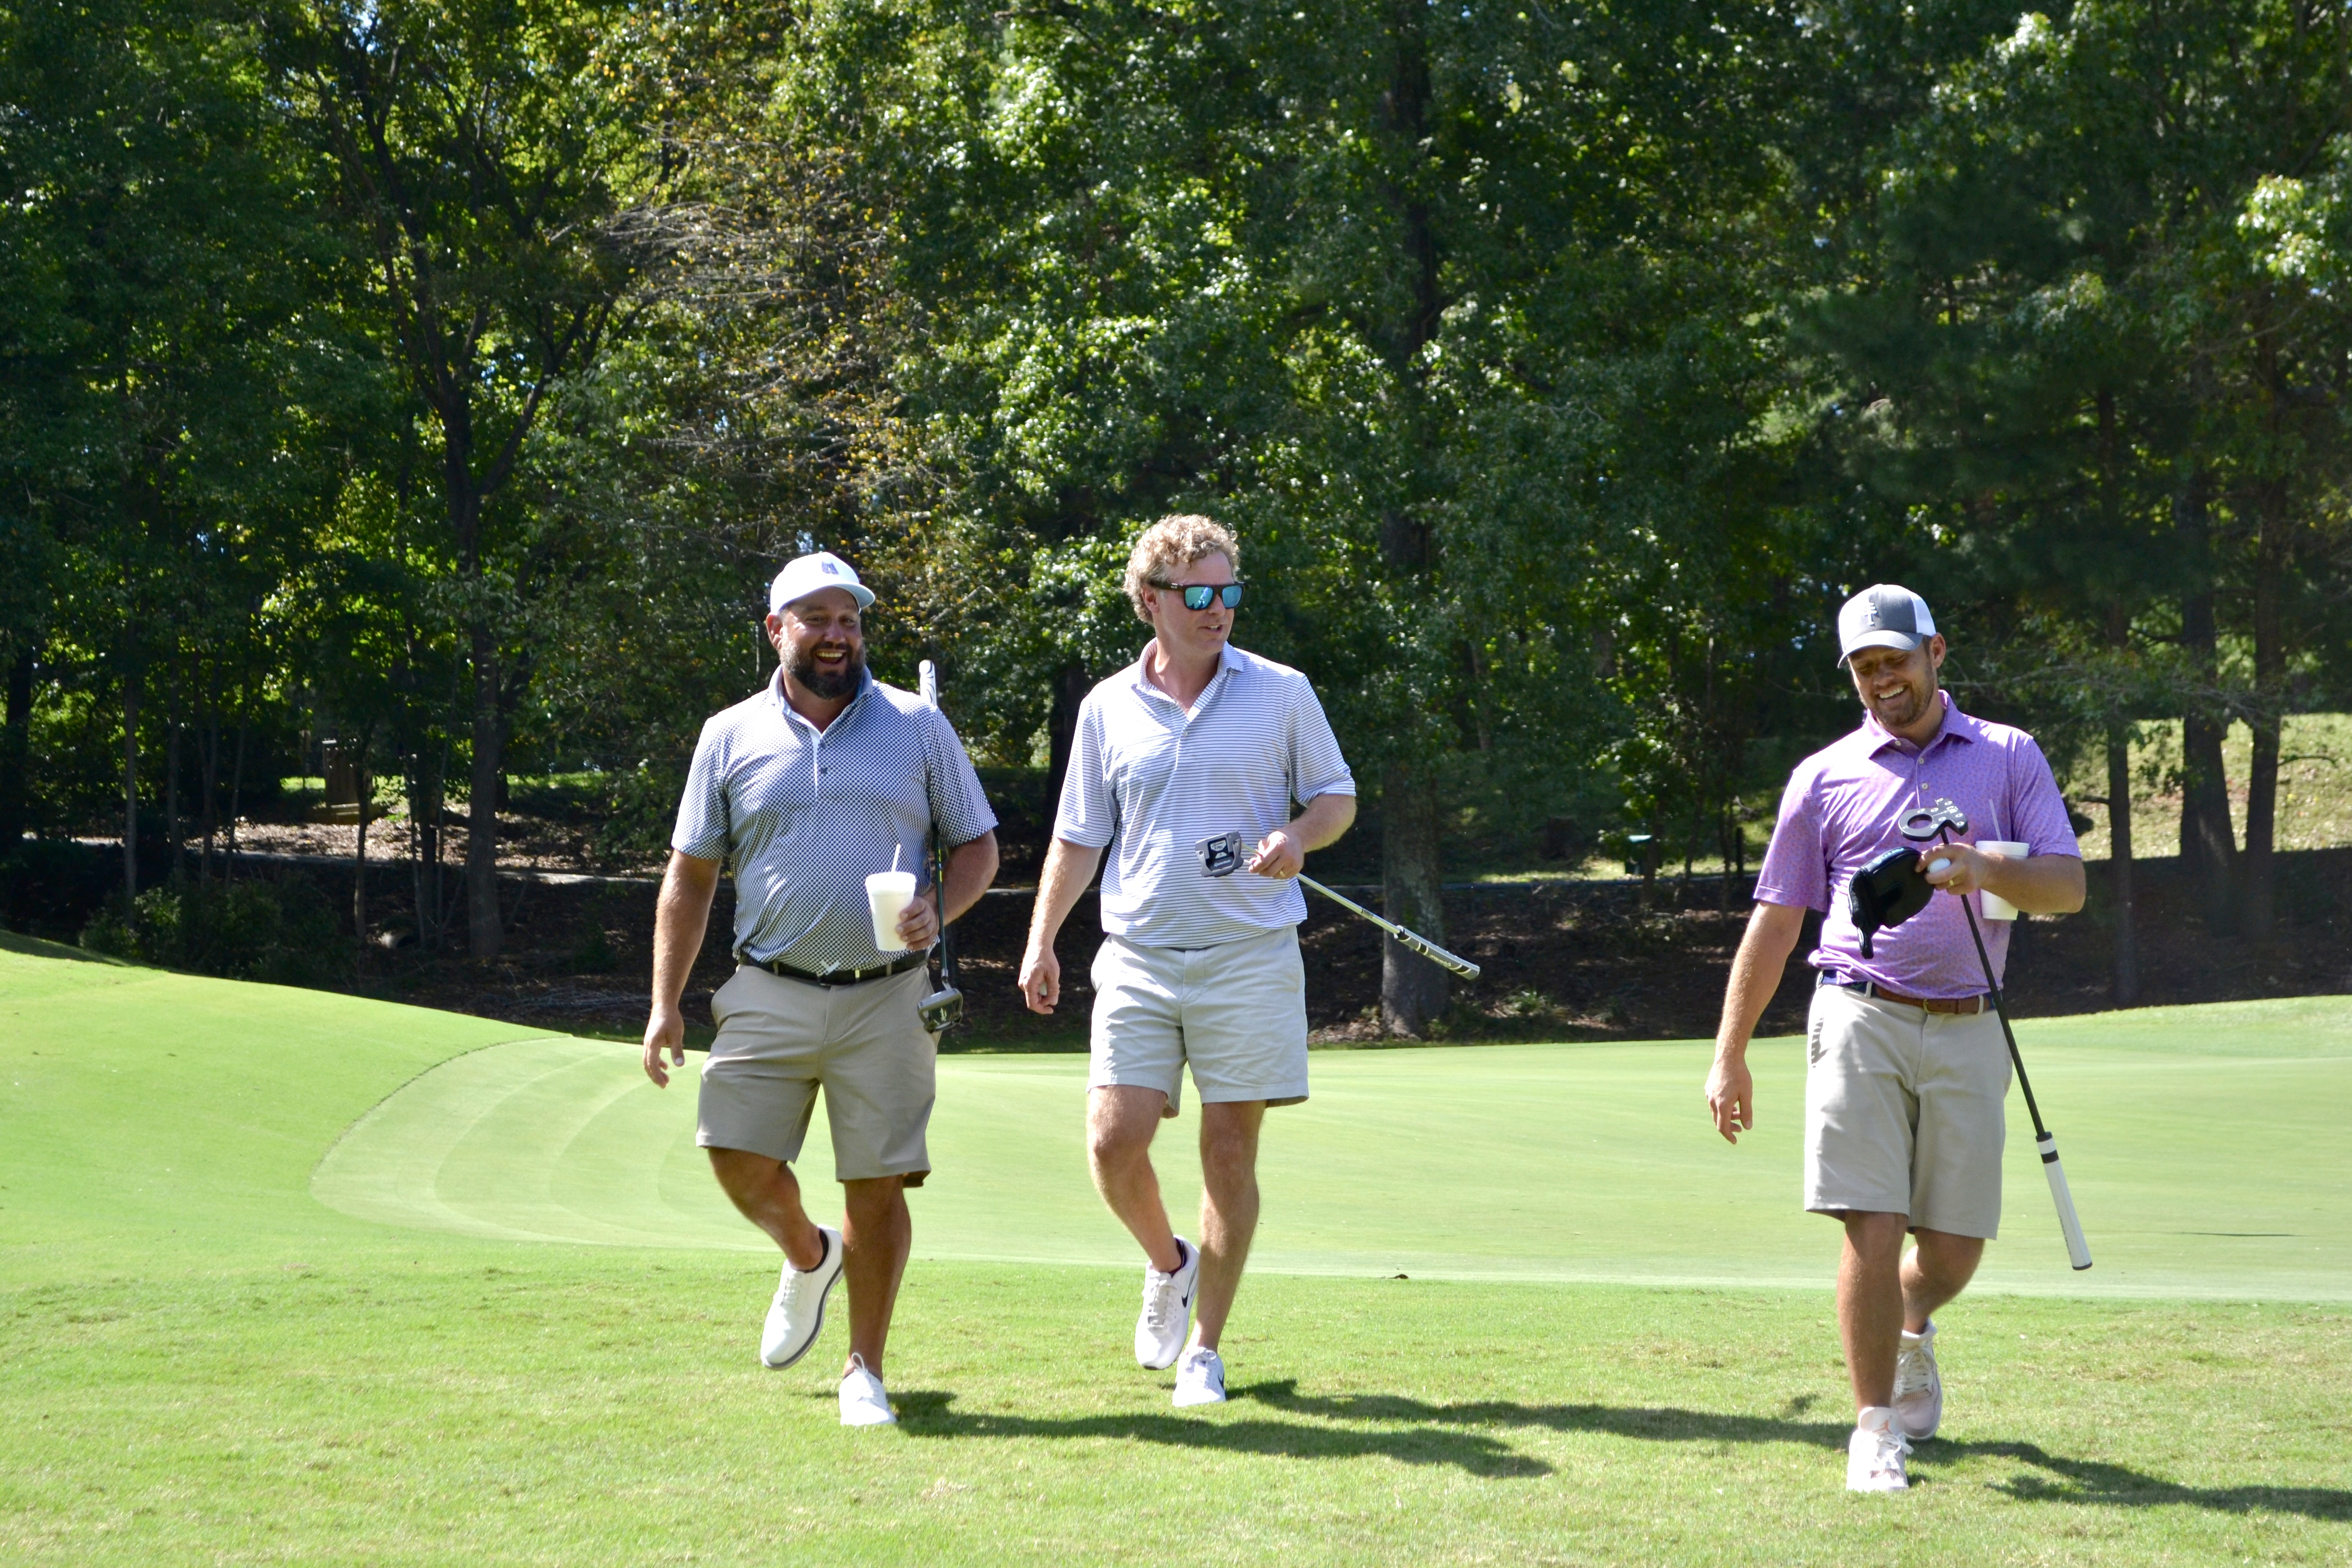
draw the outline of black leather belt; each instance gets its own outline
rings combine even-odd
[[[923,964],[929,955],[915,951],[889,963],[859,969],[820,973],[803,970],[779,961],[759,962],[740,952],[734,955],[738,963],[764,970],[778,976],[814,985],[832,987],[852,985],[904,973]]]
[[[1930,1013],[1962,1016],[1974,1016],[1987,1010],[1988,998],[1982,994],[1963,998],[1920,998],[1898,993],[1867,980],[1850,981],[1833,973],[1824,972],[1819,983],[1822,986],[1834,986],[1877,999],[1916,1007]]]

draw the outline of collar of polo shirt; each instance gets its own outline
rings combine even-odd
[[[1939,689],[1936,694],[1944,705],[1943,718],[1937,732],[1918,752],[1921,755],[1947,739],[1973,742],[1983,738],[1975,722],[1960,710],[1948,691]],[[1865,710],[1863,726],[1875,737],[1871,751],[1874,753],[1890,746],[1906,745],[1910,743],[1888,730]]]
[[[1137,689],[1171,702],[1176,700],[1152,681],[1149,673],[1150,658],[1157,647],[1157,637],[1147,642],[1130,669],[1130,679]],[[1226,674],[1238,672],[1245,668],[1245,661],[1232,643],[1228,642],[1221,646],[1218,676],[1212,678],[1212,687]]]

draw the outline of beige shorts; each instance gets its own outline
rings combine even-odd
[[[920,1023],[917,1006],[929,986],[924,968],[859,984],[825,988],[743,964],[711,999],[717,1033],[700,1086],[698,1145],[744,1150],[790,1163],[800,1155],[819,1087],[823,1088],[838,1181],[904,1175],[914,1187],[930,1169],[925,1136],[935,1097],[936,1039]]]
[[[1129,1085],[1158,1089],[1167,1096],[1166,1115],[1177,1114],[1183,1068],[1189,1063],[1196,1091],[1203,1104],[1263,1100],[1273,1106],[1298,1103],[1307,1098],[1307,1048],[1303,971],[1296,929],[1286,925],[1259,936],[1193,950],[1141,946],[1107,936],[1090,969],[1097,997],[1092,1018],[1089,1087]]]
[[[2005,1140],[2004,1101],[2011,1070],[1999,1019],[1990,1010],[1972,1016],[1935,1014],[1830,985],[1816,988],[1810,1016],[1806,1101],[1805,1207],[1817,1214],[1853,1211],[1906,1214],[1911,1227],[1990,1239],[1997,1236],[2001,1203],[2001,1161]]]

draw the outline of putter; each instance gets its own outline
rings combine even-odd
[[[1449,952],[1412,931],[1389,921],[1302,873],[1296,879],[1376,926],[1403,945],[1462,977],[1475,981],[1482,972],[1479,965]],[[1244,864],[1245,836],[1237,831],[1213,836],[1195,845],[1206,876],[1215,879],[1229,877]]]
[[[2053,1135],[2043,1124],[1973,911],[1963,896],[1961,904],[2034,1130],[2038,1146],[2073,1268],[2078,1271],[2092,1268],[2092,1260]],[[1910,811],[1898,822],[1898,830],[1906,839],[1915,843],[1938,841],[1948,847],[1953,832],[1965,833],[1969,829],[1966,816],[1948,799],[1939,799],[1931,806]],[[1927,870],[1938,870],[1950,864],[1948,859],[1929,861]]]
[[[942,918],[937,949],[940,963],[939,987],[919,1003],[919,1014],[926,1030],[938,1036],[961,1023],[965,1001],[960,989],[950,925]],[[940,911],[944,915],[945,853],[935,830],[930,837],[929,849]],[[937,668],[928,658],[919,665],[919,695],[929,705],[938,708]]]

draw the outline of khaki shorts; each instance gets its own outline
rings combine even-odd
[[[1189,1062],[1198,1096],[1204,1104],[1263,1100],[1271,1105],[1295,1104],[1307,1099],[1307,1048],[1303,971],[1296,929],[1286,925],[1258,936],[1193,950],[1141,946],[1107,936],[1090,970],[1097,995],[1092,1019],[1089,1087],[1128,1085],[1158,1089],[1168,1097],[1164,1115],[1174,1116],[1181,1104],[1181,1071]]]
[[[930,1169],[925,1136],[935,1097],[936,1037],[922,1027],[917,1006],[929,987],[925,968],[855,985],[819,987],[744,964],[711,998],[717,1034],[700,1084],[698,1146],[744,1150],[790,1163],[801,1153],[818,1089],[823,1087],[838,1181],[904,1175],[914,1187]]]
[[[1817,987],[1811,1009],[1806,1099],[1805,1207],[1817,1214],[1853,1211],[1905,1214],[1913,1227],[1990,1239],[1997,1236],[2001,1203],[2001,1160],[2005,1141],[2004,1102],[2011,1070],[1999,1019],[1990,1010],[1972,1016],[1937,1014],[1832,986]]]

